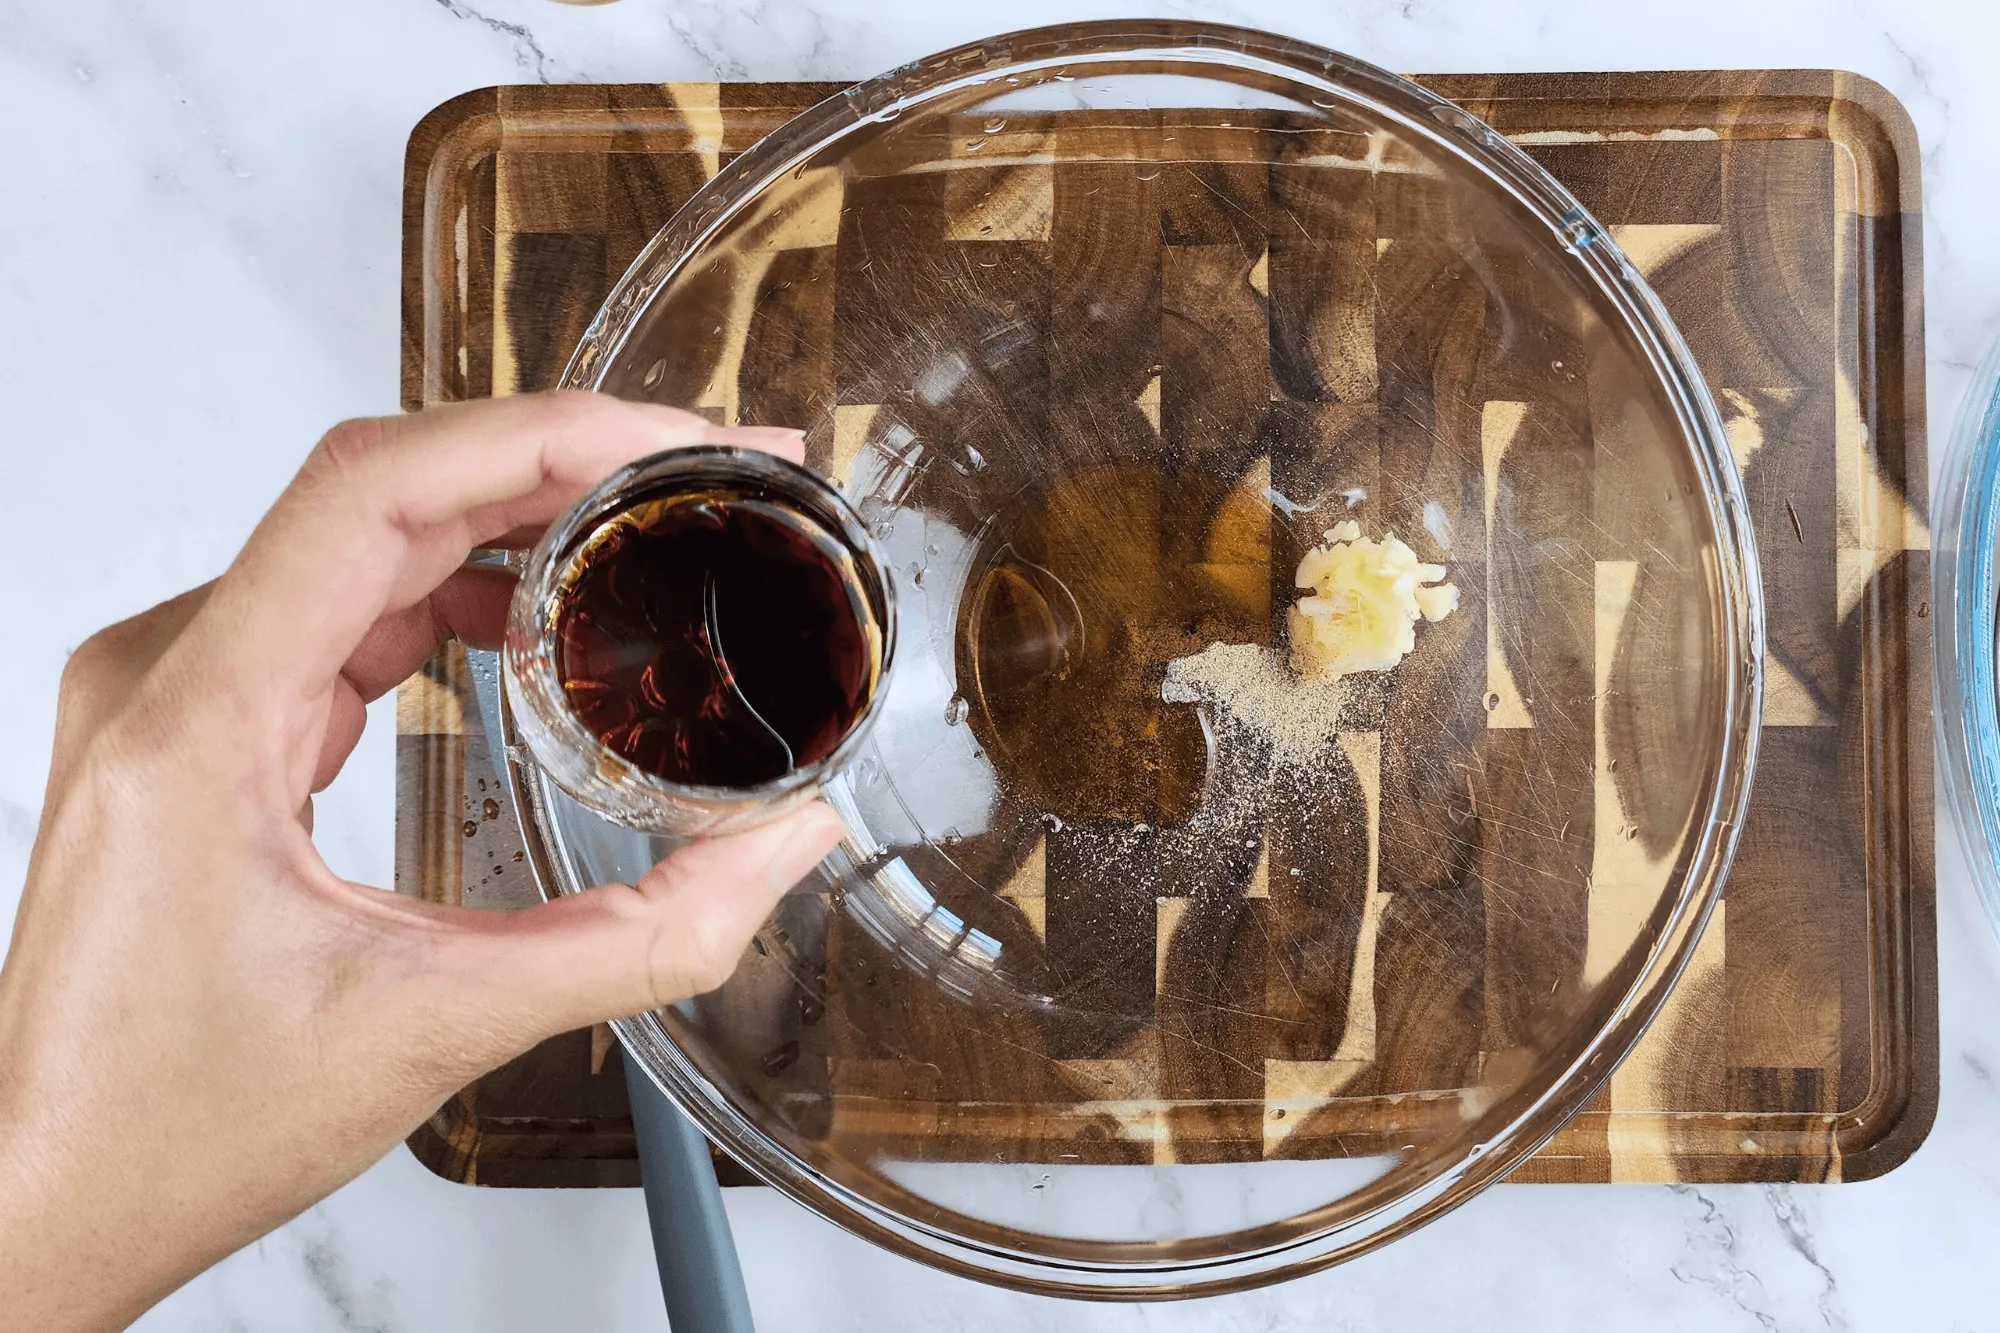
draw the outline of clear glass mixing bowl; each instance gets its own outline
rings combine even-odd
[[[1656,1013],[1719,891],[1748,794],[1761,689],[1762,617],[1752,539],[1720,420],[1679,335],[1629,263],[1564,189],[1481,122],[1405,80],[1328,51],[1240,29],[1122,20],[1010,35],[920,61],[824,102],[728,164],[647,247],[588,331],[566,383],[808,432],[808,461],[851,500],[894,567],[900,662],[875,732],[828,792],[851,837],[774,915],[725,987],[619,1027],[646,1068],[728,1152],[820,1214],[920,1260],[1023,1289],[1118,1299],[1206,1293],[1268,1282],[1351,1257],[1443,1213],[1520,1162],[1587,1099]],[[1317,695],[1286,686],[1281,652],[1299,556],[1344,518],[1447,566],[1463,601],[1399,667]],[[592,817],[515,753],[537,873],[550,893],[640,876],[666,845]]]

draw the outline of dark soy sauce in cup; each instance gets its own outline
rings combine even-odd
[[[710,487],[645,497],[606,517],[575,549],[557,592],[555,616],[557,674],[571,710],[604,745],[632,764],[671,783],[715,788],[750,788],[779,779],[831,755],[869,706],[882,669],[882,627],[848,548],[825,526],[778,495]]]

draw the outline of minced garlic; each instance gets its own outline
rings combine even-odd
[[[1294,584],[1308,591],[1288,613],[1293,668],[1306,680],[1329,682],[1355,672],[1390,670],[1414,649],[1416,620],[1440,621],[1458,607],[1458,587],[1445,582],[1446,566],[1421,562],[1411,549],[1391,533],[1378,542],[1363,537],[1357,522],[1343,521],[1325,532],[1327,544],[1309,550],[1299,564]]]

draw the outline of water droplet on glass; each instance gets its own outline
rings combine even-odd
[[[982,127],[984,133],[989,134],[997,133],[1005,128],[1006,122],[1004,118],[993,117],[986,120]]]
[[[1497,692],[1489,692],[1485,698],[1485,706],[1488,711],[1496,711],[1500,703],[1500,697]]]
[[[664,375],[665,367],[665,359],[660,359],[654,361],[645,373],[642,382],[642,389],[649,390],[655,388],[661,381]]]
[[[1447,105],[1439,105],[1431,108],[1431,115],[1440,123],[1458,130],[1475,133],[1483,128],[1480,122],[1457,106]]]
[[[914,586],[922,587],[924,583],[927,571],[923,567],[919,566],[914,569],[911,575],[911,580]]]
[[[490,797],[482,802],[482,813],[485,820],[490,821],[497,819],[501,811],[498,802]]]
[[[464,823],[462,827],[462,832],[464,836],[471,837],[476,834],[478,826],[476,822],[468,819]]]
[[[884,518],[876,522],[870,529],[872,535],[878,540],[887,540],[893,535],[895,527],[894,519]]]
[[[982,470],[987,466],[985,456],[976,448],[968,445],[965,450],[967,462],[974,471]]]
[[[1153,167],[1149,169],[1143,168],[1136,171],[1136,177],[1139,181],[1148,182],[1158,179],[1161,173],[1159,167]]]
[[[962,836],[957,828],[949,827],[943,831],[939,840],[943,846],[957,846],[962,840]]]
[[[1061,832],[1064,827],[1064,822],[1057,816],[1051,813],[1044,813],[1041,818],[1049,830],[1053,832]]]
[[[954,696],[948,704],[945,710],[945,720],[948,726],[957,726],[964,722],[969,712],[969,703],[962,697]]]

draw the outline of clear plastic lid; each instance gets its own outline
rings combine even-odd
[[[1245,30],[1119,21],[1016,34],[920,61],[821,104],[726,166],[645,250],[590,329],[567,383],[705,410],[722,422],[806,428],[809,465],[838,484],[889,557],[899,620],[898,659],[875,731],[825,793],[852,830],[846,846],[785,901],[722,989],[621,1026],[645,1066],[734,1156],[817,1212],[919,1259],[1020,1288],[1080,1295],[1180,1295],[1253,1285],[1344,1259],[1436,1216],[1520,1162],[1591,1094],[1658,1008],[1720,886],[1748,790],[1764,654],[1754,553],[1721,425],[1684,345],[1632,267],[1564,190],[1484,124],[1408,82],[1333,53]],[[1414,651],[1396,667],[1308,687],[1293,672],[1286,628],[1300,559],[1345,520],[1371,541],[1394,534],[1460,590],[1456,612],[1414,627]],[[559,892],[641,875],[664,844],[597,820],[527,766],[517,770],[543,884]]]

